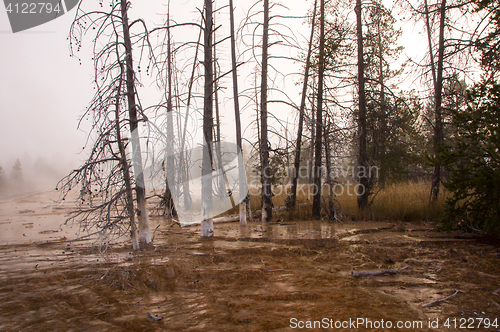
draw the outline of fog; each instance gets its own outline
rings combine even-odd
[[[69,43],[67,39],[70,26],[77,11],[73,10],[59,18],[34,28],[18,33],[12,33],[5,8],[0,6],[0,43],[2,47],[0,54],[0,149],[0,165],[8,179],[16,159],[21,161],[26,186],[32,185],[38,189],[52,189],[57,181],[86,159],[86,151],[81,152],[86,143],[88,123],[84,121],[81,129],[77,130],[78,122],[94,93],[92,85],[93,73],[91,56],[88,50],[91,45],[91,36],[84,40],[84,51],[79,55],[82,59],[81,63],[70,56]],[[152,20],[161,23],[164,4],[160,3],[144,5],[134,2],[132,16],[148,17],[148,22],[153,27]],[[181,4],[173,4],[173,17],[178,20],[198,20],[199,14],[195,8],[203,3],[196,1],[188,1]],[[232,129],[233,110],[222,113]],[[220,96],[225,104],[230,105],[231,94]],[[237,10],[240,16],[245,12],[240,6]],[[310,4],[305,1],[300,7],[308,8]],[[233,129],[224,131],[233,135]],[[155,88],[146,86],[146,90]],[[244,125],[248,126],[249,118]]]
[[[60,18],[25,32],[13,34],[3,6],[0,10],[0,43],[2,47],[0,54],[0,114],[2,119],[0,123],[0,164],[8,179],[16,159],[21,161],[26,188],[33,186],[37,190],[54,188],[56,181],[85,157],[79,154],[85,142],[85,132],[76,130],[78,116],[84,109],[92,94],[90,83],[91,78],[89,68],[70,58],[67,39],[68,29],[74,14],[67,14]]]
[[[89,123],[85,121],[78,131],[79,119],[92,97],[94,92],[92,84],[93,72],[90,50],[92,36],[88,35],[85,41],[80,62],[70,56],[68,32],[77,10],[73,10],[57,19],[20,33],[12,33],[6,11],[0,7],[0,41],[2,48],[0,60],[0,164],[8,178],[15,162],[18,158],[22,165],[25,182],[32,184],[38,189],[53,189],[57,181],[86,159],[87,152],[83,151],[87,138]],[[147,17],[146,21],[150,27],[162,22],[165,5],[159,2],[145,4],[138,2],[133,2],[131,17]],[[222,120],[229,129],[223,131],[229,141],[233,141],[234,131],[232,103],[232,92],[227,89],[222,89],[220,99],[222,106]],[[199,20],[199,13],[196,9],[203,2],[187,0],[181,3],[173,3],[172,18],[179,21]],[[255,132],[249,125],[255,114],[252,108],[242,114],[242,124],[245,137],[251,141],[255,139]],[[293,131],[295,113],[288,107],[273,104],[273,112],[278,114],[283,107],[281,119],[287,119],[289,130]],[[303,15],[312,4],[310,0],[296,3],[286,3],[290,7],[290,15]],[[242,84],[241,89],[253,83],[254,64],[246,69],[242,66],[240,73]],[[299,90],[294,78],[287,78],[287,82],[280,82],[291,88],[290,96],[298,100]],[[299,34],[308,35],[309,26],[302,19],[298,19],[299,24],[293,27]],[[236,5],[236,12],[241,18],[249,4],[241,3]],[[155,90],[155,86],[146,86],[140,90],[142,99],[147,99],[148,91]],[[228,50],[227,45],[219,53],[223,62]],[[276,62],[275,67],[290,65],[286,61]],[[227,24],[222,23],[221,36],[226,33]],[[189,37],[176,35],[178,41]],[[300,63],[295,63],[297,68],[296,72],[300,72]]]

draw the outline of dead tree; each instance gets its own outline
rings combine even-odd
[[[432,50],[432,42],[430,36],[431,33],[427,24],[427,30],[429,42],[429,47],[433,72],[434,92],[434,115],[435,119],[433,141],[433,153],[435,158],[437,156],[439,147],[444,141],[442,117],[442,102],[443,80],[444,44],[444,33],[446,9],[446,0],[442,0],[440,8],[439,40],[438,45],[438,51],[437,68],[435,68]],[[439,193],[441,178],[441,165],[438,164],[434,166],[431,185],[430,198],[430,202],[436,202]],[[425,0],[426,12],[426,21],[428,25],[428,16],[429,14],[427,0]]]
[[[205,0],[204,35],[204,90],[203,134],[204,140],[204,144],[202,166],[202,210],[201,237],[211,237],[213,233],[213,222],[211,213],[212,201],[212,180],[211,176],[213,167],[213,158],[212,154],[213,140],[213,97],[214,87],[213,62],[212,49],[213,51],[212,38],[213,27],[212,18],[213,13],[212,8],[212,0]]]
[[[447,124],[446,117],[446,95],[445,88],[447,81],[452,79],[458,74],[465,76],[469,75],[471,70],[477,69],[476,64],[470,64],[470,61],[477,60],[474,47],[476,42],[482,39],[489,12],[476,11],[474,4],[479,2],[458,0],[454,1],[439,0],[433,3],[426,0],[422,3],[417,1],[418,6],[413,6],[412,1],[407,1],[413,14],[424,22],[427,36],[429,63],[419,64],[424,70],[424,77],[429,74],[432,78],[430,97],[433,112],[432,119],[427,119],[432,128],[431,149],[433,157],[433,168],[429,200],[431,203],[436,201],[439,194],[442,177],[443,166],[436,157],[439,152],[439,147],[444,143]]]
[[[261,168],[262,194],[262,214],[261,218],[262,222],[269,222],[272,218],[272,203],[271,178],[269,160],[269,153],[268,130],[267,120],[268,116],[267,108],[268,104],[267,99],[267,90],[268,84],[267,80],[268,60],[269,19],[269,0],[263,0],[264,8],[263,10],[264,14],[263,29],[261,73],[261,87],[260,92],[261,96],[260,105],[261,120],[260,137],[260,152],[262,160]]]
[[[323,132],[324,138],[325,157],[326,175],[326,179],[325,181],[328,193],[328,198],[327,202],[324,198],[324,208],[330,220],[337,220],[337,212],[334,203],[334,188],[333,169],[332,162],[330,136],[331,126],[330,119],[327,119],[328,123],[325,127],[324,134]]]
[[[136,89],[137,79],[134,69],[134,45],[140,40],[140,54],[147,55],[151,54],[148,31],[143,21],[139,19],[129,24],[128,15],[129,3],[124,0],[111,4],[109,11],[84,11],[81,3],[78,8],[77,15],[70,29],[70,45],[73,57],[81,49],[83,36],[91,31],[96,31],[93,41],[94,84],[96,93],[79,123],[86,119],[91,119],[92,129],[88,137],[92,144],[87,161],[80,167],[72,172],[58,183],[64,200],[72,189],[79,188],[77,209],[71,212],[67,221],[73,221],[79,223],[81,231],[98,236],[101,244],[106,244],[115,238],[130,232],[133,249],[139,249],[139,240],[147,243],[151,242],[148,219],[138,123],[144,120],[141,104]],[[141,29],[132,33],[130,29],[134,24]],[[137,231],[136,214],[139,226]],[[143,60],[140,56],[139,63]]]
[[[131,139],[133,170],[136,181],[135,191],[137,202],[139,225],[139,240],[149,243],[151,242],[151,237],[149,227],[148,213],[146,203],[145,185],[140,144],[139,139],[137,108],[135,79],[136,80],[134,68],[132,45],[129,27],[128,15],[127,15],[129,3],[127,0],[121,0],[121,9],[123,33],[123,37],[125,49],[126,79],[126,92],[128,105],[129,120],[129,124]]]
[[[235,31],[234,12],[233,0],[229,0],[230,20],[231,55],[232,72],[233,97],[235,116],[236,143],[242,154],[242,142],[241,125],[240,114],[238,82],[236,51]],[[246,203],[249,199],[248,192],[244,202],[239,203],[239,210],[240,226],[246,226],[246,213],[245,211]],[[242,161],[239,158],[238,165],[240,176],[240,181],[239,186],[240,190],[247,185],[241,181],[245,180],[241,176],[245,171]],[[244,193],[240,193],[241,196]]]
[[[200,42],[203,30],[200,26],[200,29],[196,45],[195,53],[192,66],[191,73],[188,84],[188,88],[186,104],[186,108],[184,122],[182,126],[182,131],[180,147],[180,158],[179,162],[182,176],[183,190],[183,196],[184,206],[187,210],[191,208],[192,200],[190,192],[189,183],[189,173],[188,154],[185,150],[186,144],[186,138],[188,126],[188,121],[190,114],[190,110],[192,99],[192,92],[195,76],[196,71],[198,64],[198,57],[200,46]]]
[[[167,71],[166,76],[167,80],[166,89],[167,112],[166,125],[166,138],[169,143],[174,141],[173,107],[172,77],[173,73],[172,64],[173,66],[172,47],[170,21],[170,2],[169,0],[167,10],[167,23],[166,34],[167,60],[166,69]],[[174,184],[168,181],[169,176],[165,175],[165,187],[161,203],[164,209],[163,215],[170,219],[176,215],[173,197],[172,196],[171,188]],[[173,155],[171,154],[167,156],[165,168],[165,173],[170,172],[174,172],[175,166]],[[178,170],[182,172],[182,169]]]
[[[355,12],[356,16],[357,46],[357,53],[358,85],[358,117],[357,122],[358,130],[357,134],[358,152],[358,180],[362,191],[357,193],[357,201],[359,209],[363,210],[368,208],[369,185],[368,170],[368,162],[366,146],[367,141],[366,124],[366,100],[365,87],[363,41],[362,16],[362,7],[361,0],[356,0]]]
[[[227,174],[224,168],[223,155],[221,127],[221,118],[219,100],[219,79],[224,75],[222,74],[219,78],[220,67],[219,63],[214,59],[217,59],[217,48],[216,50],[217,41],[215,31],[212,32],[213,47],[213,70],[214,80],[213,80],[215,116],[214,123],[214,133],[213,131],[214,141],[213,150],[214,156],[213,160],[214,168],[221,172],[216,181],[212,183],[215,187],[214,191],[215,197],[211,197],[217,199],[222,202],[227,196],[231,202],[233,207],[235,206],[232,190],[229,184]],[[213,24],[215,26],[215,16],[212,16]]]
[[[294,164],[291,190],[287,208],[291,210],[295,208],[297,199],[298,172],[300,164],[302,143],[302,136],[306,102],[309,73],[312,52],[312,48],[315,28],[315,23],[317,4],[317,0],[316,0],[314,4],[311,27],[311,31],[305,65],[304,71],[303,84],[301,95],[301,100],[299,112],[297,135],[296,139]]]
[[[320,31],[319,52],[318,75],[318,88],[317,97],[316,120],[316,128],[314,145],[315,153],[314,167],[315,171],[314,176],[314,191],[312,212],[312,216],[318,218],[320,217],[321,209],[321,195],[322,190],[321,181],[322,149],[323,125],[322,118],[323,120],[323,91],[325,64],[325,7],[324,0],[320,0]]]

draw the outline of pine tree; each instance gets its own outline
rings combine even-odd
[[[468,108],[454,111],[453,120],[458,129],[452,146],[442,146],[439,158],[436,162],[446,166],[449,176],[449,181],[443,184],[454,194],[446,201],[446,215],[444,219],[448,225],[458,224],[460,226],[476,230],[481,229],[486,232],[500,234],[500,85],[496,82],[484,82],[476,85],[469,93]]]
[[[15,183],[19,183],[22,182],[23,178],[22,165],[18,158],[12,168],[11,177]]]
[[[7,180],[4,169],[0,165],[0,192],[4,190],[7,184]]]

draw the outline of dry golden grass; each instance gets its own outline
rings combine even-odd
[[[429,204],[430,184],[423,182],[405,182],[388,185],[379,192],[374,199],[369,211],[364,213],[357,208],[356,196],[349,196],[337,197],[342,207],[351,214],[351,218],[355,220],[363,219],[384,220],[418,221],[425,220],[434,220],[438,218],[443,210],[443,204],[447,193],[442,189],[437,202],[433,204]],[[375,193],[380,189],[377,187]],[[374,197],[370,196],[370,201]]]
[[[425,182],[404,182],[387,185],[379,192],[379,188],[375,188],[373,193],[377,193],[374,199],[374,194],[370,196],[370,200],[374,200],[369,210],[364,212],[359,210],[357,206],[357,198],[353,184],[344,187],[343,194],[335,196],[335,198],[342,209],[345,213],[346,218],[350,220],[390,220],[409,221],[436,220],[441,214],[443,210],[443,204],[447,194],[446,190],[442,188],[437,202],[434,205],[429,203],[430,184]],[[311,219],[312,192],[307,195],[307,186],[305,185],[298,191],[297,200],[297,208],[294,212],[284,211],[276,213],[276,218],[282,218],[288,220]],[[274,191],[273,202],[275,208],[285,206],[286,202],[286,193],[278,188]],[[252,210],[260,210],[261,200],[260,195],[251,195],[250,197]]]
[[[359,211],[353,183],[343,187],[343,194],[335,196],[336,206],[340,206],[344,213],[344,217],[348,220],[384,220],[407,221],[427,221],[436,220],[442,215],[444,203],[448,193],[442,186],[438,200],[434,205],[429,203],[430,184],[426,182],[402,182],[388,185],[381,190],[374,188],[374,194],[370,196],[370,203],[373,198],[373,203],[368,211]],[[302,185],[297,194],[297,207],[293,212],[282,209],[286,204],[286,192],[280,187],[274,188],[273,205],[280,211],[273,213],[273,219],[296,220],[304,220],[311,219],[313,198],[312,191],[308,195],[307,185]],[[252,211],[261,210],[261,196],[254,187],[249,198]],[[236,207],[221,215],[225,216],[237,214],[238,208]],[[323,194],[327,197],[326,188]]]

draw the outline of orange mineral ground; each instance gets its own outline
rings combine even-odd
[[[381,222],[356,222],[300,221],[268,223],[249,222],[243,229],[236,223],[216,224],[213,239],[202,239],[197,226],[181,228],[159,217],[151,217],[151,230],[156,228],[153,244],[133,252],[126,238],[119,239],[108,247],[99,246],[95,237],[72,241],[80,236],[78,225],[62,226],[72,203],[57,204],[57,192],[26,195],[2,200],[0,206],[0,331],[272,331],[327,330],[357,331],[370,330],[454,331],[471,326],[476,330],[500,330],[500,247],[494,243],[456,233],[441,232],[429,223]],[[380,272],[385,270],[396,271],[390,274],[351,276],[351,272]],[[413,327],[397,329],[398,323]]]

